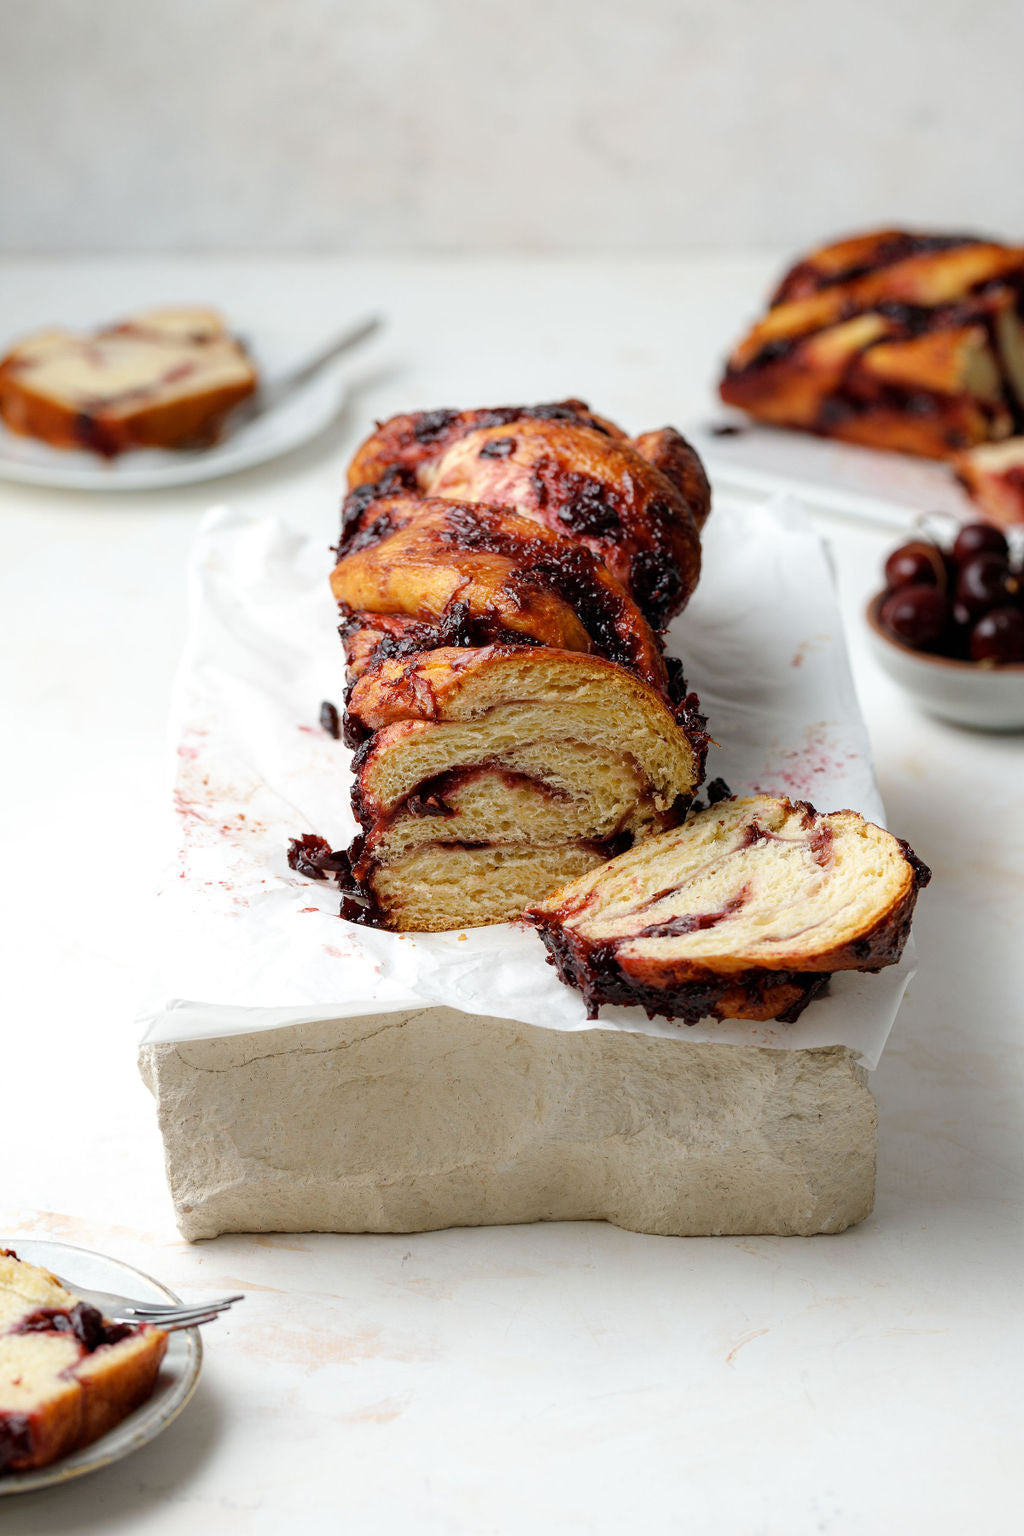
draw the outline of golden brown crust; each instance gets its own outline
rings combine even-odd
[[[555,531],[570,534],[597,555],[657,628],[685,605],[700,576],[700,540],[697,525],[677,486],[625,440],[613,441],[602,433],[578,424],[526,419],[512,427],[481,428],[465,435],[438,460],[432,480],[432,494],[457,500],[512,507]]]
[[[864,444],[942,458],[973,444],[1008,436],[1020,407],[1007,348],[1015,346],[1024,289],[1024,249],[957,236],[922,235],[886,230],[826,246],[796,264],[779,285],[770,308],[735,348],[720,386],[721,398],[762,420]]]
[[[700,530],[710,507],[710,488],[696,452],[674,429],[664,428],[629,441],[617,426],[591,413],[580,401],[569,401],[550,406],[501,408],[458,412],[440,411],[390,419],[360,447],[350,470],[350,485],[356,488],[346,503],[344,543],[353,522],[377,495],[401,490],[510,507],[556,531],[575,536],[603,560],[657,629],[685,606],[700,577]]]
[[[131,1339],[95,1352],[68,1375],[68,1390],[31,1413],[20,1416],[27,1420],[22,1431],[29,1449],[8,1459],[7,1469],[16,1472],[38,1469],[89,1445],[118,1424],[151,1396],[167,1348],[168,1334],[146,1326]]]
[[[559,648],[603,655],[625,665],[663,692],[668,684],[659,642],[637,607],[600,561],[578,542],[504,508],[409,496],[390,496],[371,503],[356,526],[330,580],[334,595],[347,612],[369,611],[442,625],[459,609],[474,628],[471,643],[510,635]]]
[[[471,431],[495,425],[505,427],[528,418],[576,422],[599,429],[613,438],[624,438],[625,434],[613,423],[591,412],[585,402],[571,399],[534,406],[489,407],[469,410],[441,409],[400,414],[380,423],[356,450],[348,470],[349,489],[380,482],[389,471],[400,471],[423,491],[430,491],[435,464],[451,445]]]

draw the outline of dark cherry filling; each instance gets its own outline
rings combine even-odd
[[[88,1354],[101,1347],[114,1344],[131,1335],[133,1328],[122,1324],[106,1324],[100,1311],[85,1302],[78,1302],[71,1309],[40,1308],[21,1320],[10,1332],[17,1335],[35,1333],[72,1333]]]
[[[709,929],[730,918],[743,907],[749,897],[749,889],[744,887],[718,910],[709,913],[695,914],[681,914],[664,922],[652,924],[632,934],[630,939],[674,937]]]
[[[516,439],[511,437],[490,440],[479,450],[479,457],[486,459],[502,459],[510,456],[516,451]]]
[[[319,722],[322,729],[336,740],[340,739],[341,733],[341,726],[339,714],[336,706],[332,702],[324,700],[321,704],[319,716]]]
[[[360,528],[365,513],[376,502],[389,496],[412,492],[418,494],[417,484],[412,472],[400,465],[391,465],[376,482],[367,482],[356,487],[346,495],[342,503],[342,521],[339,542],[333,551],[339,559],[384,537],[395,526],[384,512],[368,528]]]
[[[27,1414],[13,1411],[0,1411],[0,1474],[15,1460],[30,1455],[33,1449],[33,1442],[31,1420]]]
[[[724,977],[708,976],[707,981],[690,981],[677,988],[653,986],[629,977],[622,969],[617,958],[618,948],[636,936],[608,941],[588,941],[561,928],[546,926],[546,918],[527,915],[526,921],[537,928],[548,951],[547,959],[556,969],[562,982],[581,991],[589,1018],[597,1018],[601,1004],[643,1007],[651,1019],[659,1015],[691,1026],[708,1017],[713,1017],[718,1003],[741,987],[752,1004],[761,1003],[773,989],[784,985],[798,987],[801,994],[787,1010],[778,1016],[779,1022],[794,1022],[810,1002],[826,988],[830,974],[752,969]]]

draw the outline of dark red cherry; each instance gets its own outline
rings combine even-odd
[[[956,538],[952,547],[953,558],[959,565],[982,553],[994,553],[1006,559],[1008,555],[1008,546],[1006,538],[1000,529],[989,523],[972,523],[962,527]]]
[[[944,588],[946,584],[946,569],[941,552],[937,546],[923,541],[912,541],[897,548],[888,558],[885,564],[886,585],[891,590],[919,584],[933,585]]]
[[[1013,601],[1019,586],[1017,579],[1013,577],[1006,558],[994,552],[987,552],[972,556],[960,568],[955,595],[957,603],[961,605],[975,618],[993,608],[1005,606]]]
[[[1024,614],[1017,608],[1006,607],[992,610],[979,619],[972,630],[970,638],[970,657],[975,662],[1002,665],[1024,662]]]
[[[917,649],[931,649],[941,639],[950,615],[950,606],[944,594],[934,586],[920,584],[901,588],[887,597],[879,609],[879,619],[882,626],[903,642]]]

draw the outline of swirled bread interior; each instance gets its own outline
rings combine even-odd
[[[904,843],[850,810],[822,816],[809,805],[779,797],[759,796],[723,802],[690,817],[683,825],[651,839],[564,888],[526,914],[543,936],[564,981],[581,987],[591,1007],[604,1002],[641,1002],[651,1011],[692,1019],[706,1014],[759,1018],[794,1016],[831,972],[847,969],[873,970],[898,961],[906,940],[917,892],[929,876]]]
[[[349,702],[350,718],[372,734],[358,755],[354,806],[367,835],[355,868],[391,927],[432,929],[502,921],[518,914],[535,895],[602,862],[610,852],[669,825],[689,802],[702,776],[702,748],[680,729],[671,711],[651,688],[612,663],[551,649],[486,647],[473,651],[441,650],[381,663],[357,681]]]

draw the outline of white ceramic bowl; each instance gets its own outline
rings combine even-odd
[[[890,636],[879,624],[879,610],[886,594],[880,592],[867,606],[866,619],[872,651],[879,663],[892,679],[906,690],[923,710],[948,721],[973,728],[994,731],[1024,730],[1024,664],[988,666],[917,651]]]

